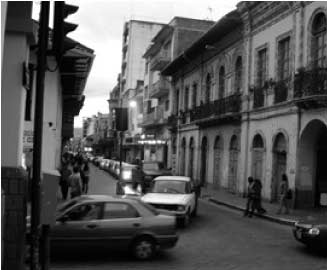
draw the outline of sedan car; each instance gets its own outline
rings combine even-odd
[[[297,240],[312,249],[327,250],[327,216],[323,216],[318,218],[308,218],[304,220],[296,222],[293,229],[293,234],[296,239]]]
[[[170,216],[160,214],[153,208],[139,200],[130,199],[101,195],[85,195],[71,200],[60,207],[57,212],[56,223],[51,229],[50,242],[52,248],[71,247],[101,248],[110,249],[129,249],[134,256],[138,259],[144,260],[152,257],[158,248],[170,248],[174,247],[178,239],[175,227],[175,218]]]
[[[190,216],[195,216],[197,213],[197,195],[195,187],[191,178],[183,176],[159,176],[154,179],[154,183],[152,189],[140,199],[158,209],[162,212],[176,216],[177,220],[182,223],[183,226],[187,226],[190,220]]]
[[[142,165],[142,169],[144,177],[144,180],[143,185],[144,191],[146,191],[151,188],[152,183],[153,185],[153,180],[155,177],[168,175],[172,175],[171,170],[167,169],[165,169],[162,162],[154,161],[144,161]]]

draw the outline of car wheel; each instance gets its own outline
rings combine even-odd
[[[151,258],[154,254],[155,249],[155,245],[154,240],[149,237],[143,237],[138,239],[133,243],[132,250],[133,254],[136,259],[142,260],[146,260]]]
[[[197,215],[197,207],[198,209],[197,202],[192,213],[192,217],[196,217]]]
[[[190,210],[188,210],[183,220],[182,226],[185,228],[186,227],[190,224],[191,215],[190,214]]]

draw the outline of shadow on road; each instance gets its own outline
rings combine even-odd
[[[73,251],[67,249],[56,250],[51,252],[51,263],[59,264],[63,262],[68,263],[75,264],[73,263],[83,264],[83,262],[88,263],[92,262],[93,263],[102,262],[100,263],[113,262],[135,263],[139,262],[137,259],[133,258],[131,254],[127,251],[117,251],[98,249],[93,249],[81,248]],[[160,250],[155,255],[149,262],[171,261],[171,256],[170,251]]]

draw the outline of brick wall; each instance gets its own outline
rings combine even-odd
[[[5,167],[1,167],[1,177],[2,189],[4,193],[5,199],[4,213],[2,213],[2,224],[3,228],[2,241],[2,260],[2,269],[7,270],[18,269],[16,270],[24,269],[25,249],[26,216],[26,202],[27,188],[26,190],[27,175],[25,170],[21,168]]]

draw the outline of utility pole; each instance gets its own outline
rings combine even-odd
[[[42,170],[41,166],[42,156],[42,146],[43,124],[44,91],[44,86],[46,67],[47,60],[48,40],[49,35],[48,31],[49,17],[50,2],[42,0],[41,5],[38,35],[37,60],[36,94],[34,124],[33,155],[33,175],[32,184],[31,217],[31,270],[39,270],[39,259],[40,219],[40,189],[42,178]]]

